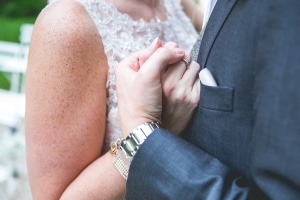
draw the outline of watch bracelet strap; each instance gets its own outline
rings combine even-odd
[[[160,128],[162,127],[160,123],[155,121],[151,121],[153,122],[147,122],[140,125],[138,127],[131,131],[131,132],[125,139],[121,140],[120,144],[120,148],[124,154],[126,158],[130,160],[131,161],[136,153],[140,146],[155,129]]]

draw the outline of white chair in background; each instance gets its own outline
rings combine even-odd
[[[20,28],[20,33],[19,40],[22,48],[20,54],[21,52],[20,56],[27,58],[28,54],[29,46],[31,39],[31,37],[34,25],[32,24],[22,24]]]
[[[5,73],[9,75],[11,83],[11,86],[9,90],[0,90],[0,124],[7,126],[11,128],[12,132],[16,131],[19,127],[24,117],[25,113],[25,93],[24,88],[26,71],[27,63],[27,59],[30,41],[33,28],[33,24],[23,24],[20,28],[19,43],[3,41],[0,41],[0,71]]]

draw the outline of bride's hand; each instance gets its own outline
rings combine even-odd
[[[192,61],[189,66],[186,66],[185,62],[179,60],[179,62],[168,67],[164,73],[162,77],[163,100],[163,104],[162,121],[164,128],[178,135],[184,130],[192,116],[194,111],[198,104],[200,99],[200,84],[199,75],[200,67],[198,63]],[[174,46],[174,44],[167,44],[169,45]]]
[[[162,110],[162,73],[167,71],[168,66],[178,62],[183,58],[184,52],[179,48],[170,48],[160,47],[160,40],[157,40],[147,49],[136,53],[128,57],[119,63],[116,67],[116,87],[118,102],[118,117],[123,136],[126,137],[128,133],[140,124],[151,121],[156,121],[161,122]]]

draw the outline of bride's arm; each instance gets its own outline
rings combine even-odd
[[[189,18],[190,18],[194,26],[198,33],[199,32],[200,32],[202,28],[203,18],[203,13],[199,6],[198,6],[194,0],[181,0],[182,8],[183,6],[184,11]]]
[[[125,181],[112,164],[113,156],[106,154],[100,157],[104,139],[106,115],[106,88],[107,64],[100,37],[93,22],[83,7],[75,1],[69,0],[62,0],[54,3],[42,12],[36,21],[31,43],[28,65],[26,88],[26,132],[27,162],[33,199],[49,200],[66,199],[120,199],[124,195],[125,187]]]

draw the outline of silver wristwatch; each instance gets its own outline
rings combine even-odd
[[[131,132],[125,139],[121,140],[120,147],[120,148],[124,154],[127,159],[132,160],[133,157],[137,151],[139,147],[154,130],[161,127],[161,124],[158,122],[147,122],[145,123],[140,125]]]

